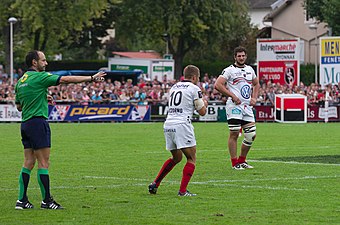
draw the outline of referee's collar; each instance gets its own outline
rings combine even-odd
[[[183,80],[180,82],[192,82],[189,80]]]

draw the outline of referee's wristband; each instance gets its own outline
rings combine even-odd
[[[95,80],[94,79],[94,78],[91,74],[90,78],[91,76],[91,81]]]

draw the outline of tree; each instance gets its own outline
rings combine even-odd
[[[14,2],[10,0],[2,0],[0,6],[0,30],[3,32],[0,32],[0,49],[2,49],[2,51],[0,51],[0,62],[4,62],[5,64],[5,68],[7,73],[9,73],[9,68],[10,60],[9,54],[10,50],[9,41],[9,25],[8,21],[9,17],[14,16],[15,16],[15,14],[12,9],[11,6]],[[14,26],[17,27],[17,26],[18,25]]]
[[[340,25],[338,21],[340,21],[340,13],[339,15],[340,7],[340,1],[338,0],[305,0],[304,5],[305,8],[309,16],[315,18],[319,21],[327,23],[332,29],[332,32],[334,36],[340,35]]]
[[[107,6],[107,0],[101,0],[75,1],[70,0],[56,1],[46,1],[24,0],[17,0],[12,7],[18,11],[18,15],[21,19],[23,28],[22,32],[27,39],[29,46],[34,49],[38,49],[44,51],[49,48],[48,44],[53,44],[66,38],[70,35],[70,31],[80,31],[85,27],[91,25],[91,19],[100,16],[102,11]]]
[[[121,14],[118,18],[116,25],[116,30],[117,38],[126,45],[137,50],[147,47],[154,47],[159,50],[162,45],[162,34],[169,34],[168,43],[170,53],[173,54],[175,61],[175,75],[178,79],[182,72],[182,63],[185,55],[191,51],[206,47],[217,48],[221,48],[222,41],[226,42],[229,40],[241,40],[234,34],[238,29],[242,29],[249,24],[249,19],[247,19],[247,8],[242,6],[246,1],[230,0],[207,0],[203,1],[191,0],[162,0],[158,1],[146,0],[126,0],[121,3]],[[234,17],[241,14],[241,18],[246,19],[240,22]]]
[[[106,35],[106,29],[112,26],[114,17],[112,8],[117,0],[98,0],[76,1],[69,0],[57,1],[11,0],[3,0],[0,5],[0,28],[3,32],[0,33],[1,40],[0,45],[5,51],[4,56],[6,56],[7,66],[9,59],[9,49],[8,44],[9,40],[9,31],[7,19],[11,16],[17,17],[18,21],[15,25],[14,56],[20,55],[20,60],[22,60],[24,55],[29,50],[35,49],[45,51],[47,56],[63,52],[71,51],[76,52],[74,49],[79,49],[79,46],[86,43],[87,34],[92,31],[92,45],[86,46],[78,51],[83,51],[84,54],[75,54],[74,59],[83,55],[86,57],[92,53],[96,54],[101,42],[97,38]]]
[[[102,11],[100,15],[91,19],[91,25],[85,27],[80,31],[73,30],[70,34],[70,38],[64,43],[63,41],[62,45],[66,47],[67,51],[64,52],[71,52],[68,54],[71,57],[79,59],[87,59],[96,58],[98,51],[103,48],[102,37],[106,37],[108,34],[107,29],[114,29],[114,22],[117,17],[117,8],[115,0],[107,0],[107,5]]]

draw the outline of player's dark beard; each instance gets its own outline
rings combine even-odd
[[[236,61],[235,64],[237,67],[244,67],[245,63],[240,63]]]
[[[237,61],[236,60],[235,64],[240,67],[243,67],[245,65],[245,61],[244,63],[241,63]]]

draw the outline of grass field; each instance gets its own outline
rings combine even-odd
[[[194,123],[198,149],[196,170],[188,188],[191,192],[199,194],[195,197],[177,197],[184,160],[165,178],[156,195],[150,195],[147,190],[147,185],[154,179],[163,163],[171,154],[164,149],[165,143],[162,131],[162,123],[84,123],[51,124],[52,134],[52,146],[50,172],[53,197],[67,209],[60,211],[45,211],[39,209],[41,198],[36,177],[36,168],[32,172],[28,196],[37,209],[21,211],[13,209],[17,198],[18,178],[23,158],[22,148],[20,140],[20,124],[15,123],[11,124],[0,124],[0,140],[1,144],[0,159],[1,176],[0,185],[0,224],[161,224],[314,224],[340,224],[340,123],[281,124],[273,123],[257,123],[257,138],[247,160],[256,169],[243,171],[235,171],[231,169],[227,148],[227,128],[225,123]]]

